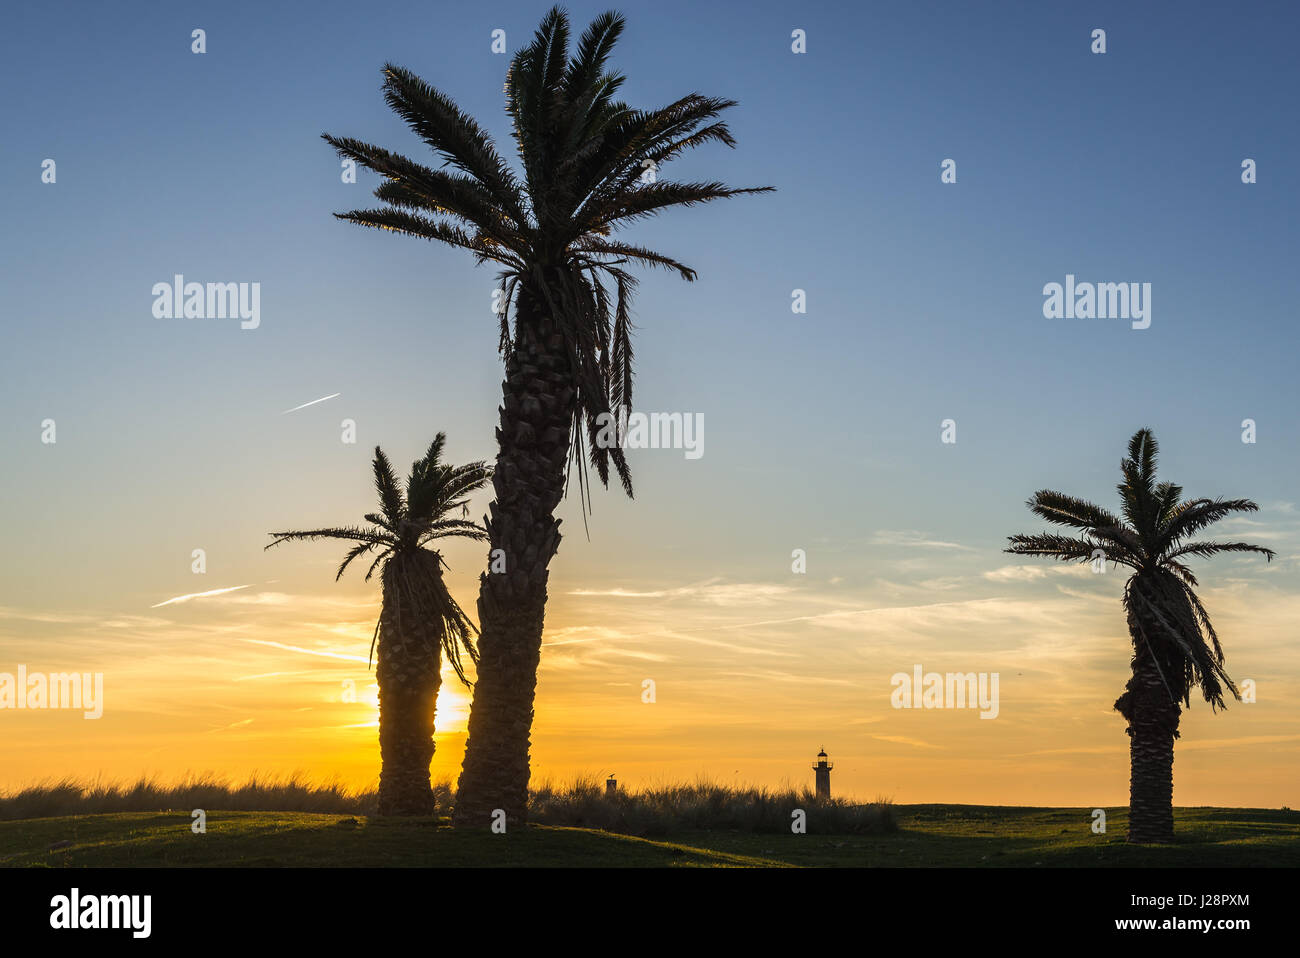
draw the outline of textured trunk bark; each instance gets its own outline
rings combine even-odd
[[[440,684],[440,645],[432,637],[425,622],[403,597],[394,579],[398,573],[396,563],[385,569],[381,633],[377,652],[376,671],[379,690],[379,734],[381,753],[381,769],[378,796],[378,813],[382,816],[432,816],[435,809],[429,770],[435,747],[433,739],[436,702]]]
[[[1152,654],[1137,632],[1135,619],[1130,615],[1130,630],[1134,637],[1135,653],[1132,665],[1133,674],[1116,706],[1128,721],[1131,769],[1130,780],[1129,843],[1172,842],[1174,837],[1172,800],[1174,744],[1178,731],[1181,707],[1168,688]],[[1149,627],[1146,634],[1154,634]]]
[[[516,303],[514,351],[507,363],[497,437],[499,448],[493,479],[495,499],[484,522],[490,538],[489,571],[481,577],[478,611],[480,622],[479,663],[453,820],[457,825],[486,826],[499,808],[511,824],[522,824],[527,818],[530,734],[547,595],[548,567],[561,539],[554,512],[563,496],[575,397],[565,340],[535,284],[525,284]]]

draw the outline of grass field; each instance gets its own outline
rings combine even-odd
[[[1178,841],[1169,846],[1138,847],[1125,845],[1125,811],[1109,811],[1107,835],[1092,834],[1090,810],[940,805],[895,806],[898,830],[885,835],[756,833],[737,830],[688,830],[658,841],[591,829],[536,825],[505,834],[450,829],[443,819],[385,821],[337,814],[208,810],[206,835],[192,834],[189,811],[108,813],[0,822],[0,867],[175,866],[416,866],[781,867],[786,866],[989,867],[1300,866],[1300,813],[1274,810],[1194,808],[1176,810]]]

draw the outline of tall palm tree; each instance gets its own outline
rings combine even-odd
[[[1080,535],[1035,534],[1010,536],[1007,552],[1081,562],[1108,561],[1134,570],[1126,582],[1123,599],[1133,650],[1132,675],[1114,707],[1127,720],[1131,759],[1129,842],[1165,842],[1173,840],[1172,790],[1173,754],[1182,705],[1190,706],[1190,691],[1198,685],[1213,710],[1225,707],[1226,692],[1240,701],[1238,690],[1224,669],[1224,655],[1217,634],[1196,591],[1197,579],[1185,563],[1191,557],[1208,558],[1222,553],[1261,552],[1270,562],[1274,551],[1244,542],[1213,541],[1196,538],[1205,528],[1233,514],[1258,511],[1257,503],[1244,499],[1182,499],[1182,486],[1156,480],[1157,443],[1150,430],[1140,429],[1130,440],[1127,457],[1121,461],[1121,518],[1092,503],[1043,489],[1026,502],[1032,512],[1050,522],[1080,530]]]
[[[373,467],[381,511],[364,515],[367,525],[271,533],[275,540],[266,549],[291,540],[341,539],[354,543],[337,571],[336,582],[355,558],[374,556],[365,581],[379,569],[383,601],[370,652],[377,653],[376,672],[379,691],[379,736],[382,759],[377,808],[380,815],[430,815],[434,809],[429,769],[435,748],[433,733],[442,654],[446,653],[460,679],[468,685],[460,658],[462,650],[477,658],[471,635],[474,627],[449,592],[442,573],[447,564],[432,543],[452,536],[484,541],[487,533],[475,523],[446,516],[467,505],[469,495],[487,484],[491,469],[482,461],[454,467],[441,461],[446,436],[439,432],[424,457],[413,463],[404,494],[382,449],[376,446]]]
[[[735,146],[729,129],[717,118],[735,102],[692,93],[658,110],[636,110],[615,98],[625,78],[605,66],[625,23],[621,16],[606,12],[591,23],[569,57],[569,17],[556,7],[544,17],[532,43],[513,58],[504,88],[521,170],[516,176],[479,125],[444,95],[402,67],[384,67],[384,98],[442,162],[436,170],[361,140],[324,135],[339,154],[383,175],[378,208],[335,214],[345,221],[468,248],[479,262],[501,263],[500,348],[505,364],[493,501],[486,522],[492,558],[480,588],[481,656],[455,813],[456,822],[486,824],[495,808],[517,823],[526,819],[530,732],[547,592],[548,568],[561,540],[556,512],[572,468],[587,515],[587,461],[607,487],[612,468],[629,497],[633,493],[618,410],[632,403],[631,295],[636,283],[625,264],[664,268],[692,281],[696,271],[666,255],[613,237],[617,229],[665,210],[769,189],[734,189],[720,182],[671,182],[658,178],[661,166],[689,150],[713,142]]]

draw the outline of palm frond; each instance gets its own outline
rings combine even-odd
[[[664,107],[652,111],[630,110],[620,111],[604,132],[601,145],[576,172],[575,179],[583,185],[587,201],[575,219],[583,223],[587,218],[584,214],[594,205],[615,194],[640,177],[645,168],[643,161],[658,162],[675,144],[697,132],[701,125],[736,105],[735,101],[708,97],[693,92]],[[725,127],[710,139],[723,139],[729,136]]]
[[[1196,499],[1195,500],[1172,516],[1163,529],[1161,539],[1166,546],[1186,538],[1235,513],[1256,513],[1260,507],[1253,501],[1248,499]]]
[[[304,531],[268,532],[275,540],[265,547],[264,551],[287,541],[311,541],[323,539],[333,539],[350,540],[356,542],[369,542],[373,544],[383,544],[389,539],[371,530],[355,527],[331,527]]]
[[[384,66],[384,95],[387,103],[432,149],[449,163],[478,180],[520,229],[527,229],[528,221],[518,185],[509,169],[497,152],[490,138],[469,115],[460,110],[453,101],[409,71],[390,63]]]
[[[698,277],[695,270],[667,256],[646,248],[630,244],[608,241],[593,236],[589,236],[569,246],[573,252],[620,256],[630,261],[649,266],[677,271],[683,280],[693,281]],[[593,261],[592,265],[598,267],[603,264]]]
[[[457,226],[422,215],[391,208],[367,209],[334,214],[335,218],[373,228],[445,243],[470,250],[476,254],[480,262],[490,260],[517,267],[521,261],[506,248],[494,242],[484,234],[477,233],[472,236]]]
[[[1118,487],[1123,507],[1123,514],[1139,536],[1149,552],[1155,553],[1155,482],[1157,446],[1149,429],[1139,429],[1130,440],[1128,457],[1121,462],[1121,470],[1124,480]]]
[[[391,528],[398,528],[406,512],[404,497],[389,460],[380,447],[376,445],[373,466],[375,486],[381,501],[383,513]]]
[[[1055,558],[1064,561],[1089,561],[1099,547],[1096,543],[1085,539],[1053,534],[1019,534],[1007,537],[1011,545],[1003,551],[1007,553]]]
[[[593,87],[601,76],[608,58],[625,27],[625,19],[614,11],[608,11],[597,16],[589,25],[580,38],[575,54],[566,71],[564,81],[566,99],[571,103],[575,101],[586,91]]]
[[[336,581],[338,581],[350,563],[355,559],[376,547],[376,543],[360,543],[349,551],[336,573]]]
[[[376,191],[377,198],[392,204],[458,218],[519,253],[524,245],[517,225],[511,221],[480,181],[472,177],[429,168],[406,157],[355,139],[322,134],[322,138],[332,145],[341,157],[352,159],[385,177],[385,181]]]
[[[489,537],[483,527],[476,523],[468,520],[442,520],[437,522],[429,523],[421,533],[421,545],[433,540],[452,536],[466,538],[476,541],[488,541]]]
[[[1201,558],[1209,558],[1221,553],[1255,553],[1265,555],[1268,562],[1277,554],[1273,550],[1260,546],[1243,542],[1196,541],[1183,544],[1163,555],[1164,561],[1172,561],[1184,556],[1195,556]]]
[[[656,181],[619,194],[616,201],[596,211],[592,218],[579,224],[585,229],[606,228],[655,215],[670,207],[679,206],[689,207],[725,198],[773,191],[771,187],[745,188],[731,188],[720,182],[688,182]]]
[[[568,65],[567,54],[569,27],[567,13],[553,6],[542,20],[531,43],[516,53],[507,75],[506,84],[507,111],[513,122],[512,134],[516,140],[524,170],[527,190],[539,228],[545,231],[553,225],[558,205],[551,173],[558,159],[555,148],[559,114],[564,104],[561,83]]]
[[[1107,510],[1088,501],[1050,490],[1038,490],[1026,503],[1031,512],[1050,522],[1082,529],[1113,528],[1121,526],[1120,520]]]

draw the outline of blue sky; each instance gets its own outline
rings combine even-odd
[[[809,549],[809,577],[858,591],[826,602],[878,603],[897,587],[997,570],[1006,534],[1035,528],[1022,501],[1044,485],[1112,503],[1119,459],[1133,430],[1150,425],[1164,445],[1164,469],[1193,495],[1247,495],[1265,504],[1263,533],[1289,528],[1299,456],[1295,370],[1296,74],[1294,5],[1098,4],[746,4],[742,15],[728,5],[622,3],[630,24],[615,56],[629,103],[660,106],[692,90],[740,100],[730,119],[739,149],[708,148],[668,167],[665,176],[775,185],[779,192],[671,214],[627,233],[699,269],[697,284],[646,274],[635,306],[639,408],[704,413],[706,453],[697,461],[666,450],[633,454],[638,500],[599,493],[587,543],[575,501],[564,505],[567,535],[555,568],[553,620],[568,624],[626,614],[584,607],[570,590],[789,582],[790,549]],[[529,39],[546,3],[388,4],[379,15],[358,4],[30,4],[5,12],[0,162],[5,338],[0,364],[6,541],[0,607],[130,613],[194,588],[189,550],[208,549],[207,587],[274,581],[292,594],[370,595],[363,584],[331,585],[332,551],[304,552],[307,563],[257,551],[268,529],[350,519],[369,508],[367,460],[375,442],[406,464],[443,428],[454,459],[492,458],[500,375],[490,298],[496,275],[461,252],[339,223],[329,213],[369,205],[370,174],[349,186],[320,132],[354,136],[424,158],[420,144],[382,104],[379,69],[387,59],[409,67],[451,96],[511,151],[500,89],[510,57],[490,53],[491,30],[505,29],[510,53]],[[178,273],[192,280],[261,282],[261,325],[153,318],[151,286]],[[1152,283],[1152,327],[1134,331],[1122,320],[1045,320],[1041,288],[1070,272],[1083,281]],[[451,556],[467,599],[481,558],[472,547]],[[909,567],[908,541],[950,542]],[[10,659],[31,647],[29,634],[0,633]],[[1270,580],[1294,595],[1294,566],[1283,562]],[[339,443],[341,418],[357,420],[358,444]],[[57,446],[39,444],[40,421],[57,420]],[[605,4],[570,4],[578,28]],[[285,416],[280,411],[338,391],[339,398]],[[956,445],[938,442],[944,418],[958,422]],[[1258,162],[1258,184],[1240,183],[1245,157]],[[944,158],[957,161],[957,184],[939,183]],[[1258,422],[1258,443],[1240,442],[1242,419]],[[1107,53],[1090,53],[1090,32],[1107,30]],[[192,29],[206,30],[207,53],[190,53]],[[791,314],[794,288],[807,291],[808,313]],[[793,29],[807,31],[807,54],[790,52]],[[57,184],[40,182],[44,158],[57,161]]]

